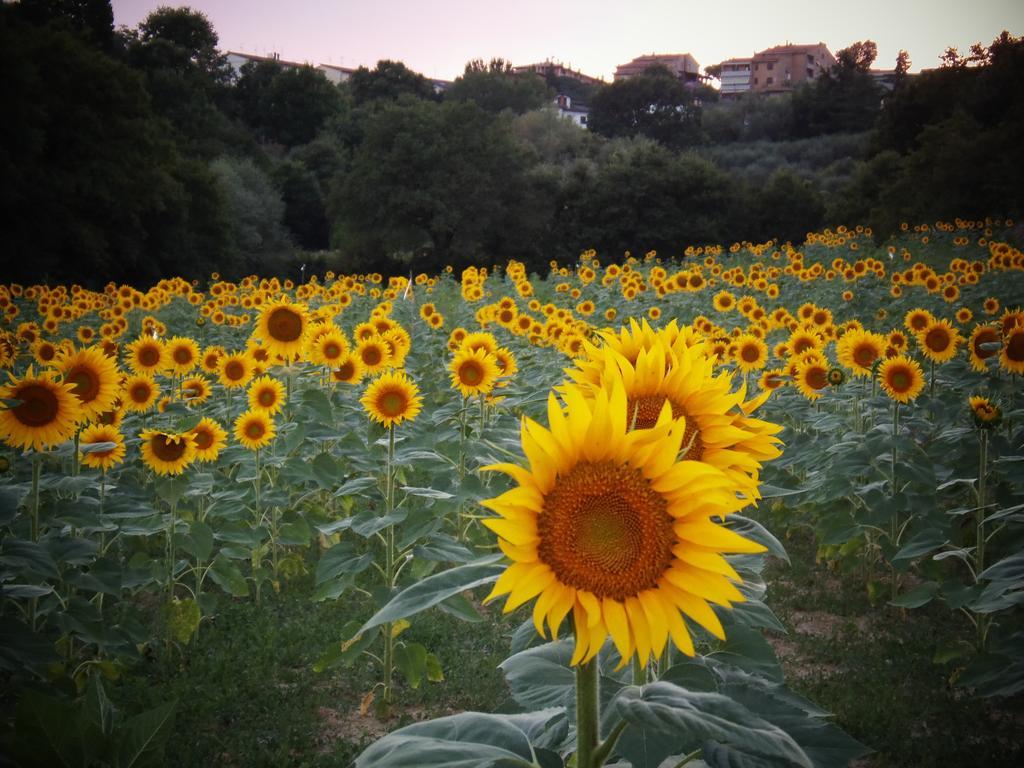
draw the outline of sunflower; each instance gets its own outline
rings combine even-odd
[[[111,409],[120,392],[120,376],[115,362],[96,347],[91,347],[61,355],[58,359],[57,366],[62,375],[64,382],[73,386],[73,392],[80,402],[85,419],[93,419],[101,413]]]
[[[273,354],[277,354],[287,359],[296,357],[302,352],[303,338],[308,327],[308,311],[304,304],[292,303],[285,298],[268,304],[261,310],[253,335]]]
[[[99,469],[105,472],[115,465],[123,462],[126,452],[124,437],[116,427],[99,424],[94,424],[85,428],[80,434],[81,462],[86,466]],[[97,446],[108,443],[112,445],[94,450],[86,450],[93,446]]]
[[[495,360],[499,369],[499,379],[495,386],[500,387],[504,387],[508,385],[510,379],[518,370],[517,363],[515,357],[511,351],[504,347],[500,347],[494,354]]]
[[[243,352],[234,352],[225,355],[220,358],[218,375],[221,383],[226,388],[238,388],[246,386],[253,375],[253,362],[249,355]]]
[[[969,405],[975,425],[982,429],[992,429],[1000,424],[1002,417],[1002,412],[998,405],[991,402],[988,397],[980,396],[971,396],[969,399]]]
[[[354,355],[350,354],[339,360],[336,367],[332,368],[331,375],[332,381],[341,383],[356,384],[363,378],[364,372],[364,368],[359,358]]]
[[[368,386],[360,401],[370,418],[381,423],[387,428],[414,419],[421,409],[421,400],[418,387],[404,372],[382,374]]]
[[[459,391],[465,397],[471,397],[478,394],[487,394],[491,392],[500,374],[500,370],[495,355],[489,353],[482,349],[474,351],[464,346],[455,356],[449,366],[451,377],[451,387]]]
[[[934,316],[928,311],[922,308],[916,308],[907,312],[904,319],[904,325],[912,333],[916,334],[924,330],[927,326],[935,321]]]
[[[902,355],[884,360],[879,369],[878,376],[882,388],[890,398],[900,403],[907,404],[918,396],[924,387],[924,375],[918,363],[912,359]]]
[[[10,374],[10,383],[0,386],[0,399],[18,401],[16,405],[0,408],[0,439],[14,448],[41,450],[60,444],[73,437],[82,418],[81,406],[70,383],[58,383],[50,371],[36,375],[30,365],[23,377],[18,380]]]
[[[195,457],[197,461],[206,463],[215,461],[226,444],[227,432],[214,420],[205,416],[191,431],[196,450]]]
[[[809,361],[797,364],[795,372],[794,384],[800,393],[808,400],[813,401],[818,399],[822,396],[822,392],[828,384],[828,374],[830,369],[827,364],[819,359],[814,359]]]
[[[735,306],[735,297],[728,291],[723,290],[716,294],[713,299],[713,305],[716,311],[725,312],[732,310]]]
[[[520,429],[522,445],[529,467],[501,463],[485,468],[513,476],[518,487],[482,503],[500,516],[483,521],[499,538],[500,549],[513,561],[498,580],[487,600],[506,595],[505,613],[536,597],[532,615],[537,631],[546,638],[545,624],[555,638],[564,618],[571,612],[576,632],[572,665],[591,661],[610,635],[624,666],[635,654],[641,664],[662,653],[669,639],[683,652],[693,656],[695,648],[683,615],[724,640],[724,628],[708,603],[726,606],[745,600],[735,585],[741,578],[721,554],[762,552],[764,548],[715,522],[744,505],[726,474],[705,463],[677,459],[686,434],[686,419],[673,419],[667,404],[652,428],[630,431],[626,391],[620,382],[609,391],[603,388],[589,400],[577,386],[564,386],[565,412],[552,394],[548,403],[549,430],[527,418]]]
[[[390,363],[390,352],[391,348],[380,336],[373,336],[368,339],[360,340],[355,347],[354,354],[359,360],[363,368],[365,374],[374,375],[386,369]]]
[[[785,384],[785,372],[781,369],[771,369],[763,371],[758,380],[758,386],[763,391],[769,391],[777,389]]]
[[[133,412],[146,412],[154,405],[160,394],[160,387],[152,377],[144,374],[133,374],[126,379],[123,386],[123,397],[125,410]]]
[[[192,433],[176,434],[155,430],[147,430],[140,434],[142,459],[144,463],[159,475],[179,475],[195,460],[196,448]]]
[[[881,335],[873,332],[861,330],[856,330],[845,333],[836,344],[836,354],[839,362],[851,371],[855,377],[869,378],[872,373],[872,368],[876,361],[883,356],[890,341]]]
[[[922,353],[929,359],[937,363],[943,363],[954,357],[962,340],[958,330],[952,327],[947,319],[933,321],[917,334],[917,339]]]
[[[998,354],[997,348],[986,349],[982,345],[995,345],[1000,343],[1000,335],[994,326],[978,324],[972,332],[969,341],[970,360],[973,369],[980,372],[985,371],[986,367],[986,360]]]
[[[768,347],[762,339],[752,334],[742,334],[734,340],[736,349],[734,359],[738,369],[746,373],[759,370],[766,366],[768,357]]]
[[[191,338],[175,336],[165,344],[170,366],[170,371],[175,375],[182,376],[189,373],[197,366],[200,355],[199,345]]]
[[[474,351],[481,349],[492,355],[500,347],[492,333],[483,332],[467,333],[460,346]]]
[[[266,446],[272,441],[276,434],[275,424],[270,414],[265,411],[252,409],[241,414],[236,420],[234,426],[234,437],[243,447],[254,451]]]
[[[180,387],[180,397],[190,406],[204,403],[210,397],[212,390],[210,384],[204,376],[195,376],[182,381]]]
[[[269,415],[274,415],[281,410],[285,402],[286,394],[284,384],[266,375],[252,381],[248,393],[248,400],[251,410],[262,410]]]
[[[1016,325],[1005,334],[999,360],[1002,368],[1010,373],[1019,374],[1024,374],[1024,326]]]
[[[45,340],[38,340],[31,345],[31,350],[34,358],[40,366],[49,366],[53,364],[60,353],[60,349],[56,345],[49,341]]]
[[[134,373],[146,373],[152,375],[163,372],[170,366],[169,358],[164,343],[157,338],[142,336],[129,344],[127,348],[128,357],[127,364]]]
[[[310,343],[307,357],[312,364],[334,367],[349,353],[348,340],[340,329],[329,327],[326,331],[322,332]]]
[[[222,357],[227,354],[225,348],[218,345],[206,347],[200,360],[200,366],[204,372],[212,374],[217,374],[219,370],[219,362]]]

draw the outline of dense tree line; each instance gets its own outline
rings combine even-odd
[[[164,275],[291,273],[300,262],[350,271],[428,269],[517,258],[538,269],[550,259],[570,260],[591,246],[608,258],[655,249],[670,256],[692,243],[779,238],[799,242],[807,231],[826,225],[868,223],[883,237],[905,220],[1019,214],[1022,200],[1013,170],[1023,166],[1024,41],[1006,35],[964,57],[947,50],[943,67],[911,78],[902,53],[893,91],[884,91],[869,72],[876,50],[869,40],[838,52],[838,67],[790,95],[719,102],[713,88],[685,86],[666,70],[653,68],[639,77],[597,88],[564,78],[517,73],[502,59],[472,61],[446,92],[397,61],[382,61],[337,87],[316,70],[260,60],[234,72],[219,52],[217,33],[202,14],[187,8],[159,8],[136,28],[115,30],[108,0],[23,0],[0,7],[0,61],[3,65],[0,157],[4,278],[17,280],[146,281]],[[557,93],[590,106],[590,132],[564,121],[549,107]]]

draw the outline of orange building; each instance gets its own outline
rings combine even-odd
[[[641,74],[650,67],[659,65],[667,68],[681,80],[685,82],[699,82],[702,78],[699,65],[695,58],[689,53],[681,54],[651,54],[638,57],[626,64],[619,65],[616,69],[614,80],[624,80]]]
[[[789,44],[773,47],[755,54],[751,60],[750,71],[750,91],[757,93],[778,93],[791,91],[799,84],[814,80],[836,64],[835,58],[824,43],[809,45],[795,45]]]

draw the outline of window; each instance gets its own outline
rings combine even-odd
[[[806,70],[807,75],[808,79],[813,79],[814,77],[814,72],[812,68],[808,67]]]
[[[807,58],[807,62],[810,64],[814,64],[814,59],[813,55],[808,54],[806,58]]]
[[[754,77],[753,82],[756,86],[759,82],[759,81],[758,77]]]
[[[767,84],[773,84],[774,80],[774,78],[772,77],[768,77],[766,81]]]
[[[768,63],[767,65],[767,69],[772,72],[774,65],[773,63]]]

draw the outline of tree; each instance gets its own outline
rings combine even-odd
[[[329,226],[326,216],[324,195],[316,176],[297,161],[285,161],[274,170],[273,176],[284,206],[283,223],[299,246],[308,250],[323,250],[329,248]]]
[[[905,82],[907,74],[911,65],[909,54],[906,50],[900,49],[897,56],[894,69],[895,78],[897,86]]]
[[[38,25],[53,23],[62,24],[67,28],[82,35],[102,50],[110,52],[114,49],[114,17],[112,8],[109,0],[21,0],[15,8],[26,20]]]
[[[389,60],[380,60],[372,71],[362,66],[354,72],[348,82],[354,104],[360,106],[379,101],[394,101],[405,95],[434,101],[436,97],[432,83],[426,77],[407,68],[403,63]]]
[[[485,258],[492,260],[518,256],[514,242],[524,236],[516,214],[526,197],[525,156],[512,137],[507,121],[496,118],[470,102],[434,102],[409,99],[380,107],[366,119],[363,141],[354,153],[349,172],[336,181],[328,206],[332,222],[332,241],[355,265],[380,267],[382,258],[394,262],[412,259],[416,271],[463,265]]]
[[[235,88],[237,101],[243,118],[263,140],[291,147],[312,141],[330,118],[339,112],[342,106],[341,92],[325,78],[323,73],[308,66],[284,69],[277,61],[248,63],[242,67],[241,75]]]
[[[195,173],[168,135],[166,123],[154,115],[140,76],[70,32],[25,24],[6,6],[0,9],[0,102],[5,106],[5,118],[0,124],[0,217],[8,279],[45,280],[78,280],[94,285],[107,279],[144,280],[168,274],[195,275],[201,258],[216,261],[223,255],[222,209],[208,177]]]
[[[877,46],[871,39],[862,42],[858,41],[846,48],[840,49],[836,54],[837,68],[868,73],[877,56]]]
[[[588,123],[589,128],[599,134],[609,137],[629,137],[642,135],[673,148],[681,148],[700,142],[701,109],[695,102],[693,92],[665,67],[655,65],[636,77],[614,82],[597,92],[592,103]]]
[[[153,45],[162,43],[181,60],[209,74],[213,74],[221,68],[222,58],[217,49],[219,38],[208,18],[203,13],[186,6],[176,8],[161,6],[154,11],[138,26],[138,37],[141,43]]]
[[[223,156],[212,162],[210,169],[217,181],[217,185],[224,202],[230,224],[230,256],[239,263],[245,272],[268,272],[274,269],[273,262],[292,249],[282,225],[285,212],[285,206],[269,178],[250,160]]]
[[[472,101],[486,111],[496,113],[507,109],[519,114],[538,109],[549,102],[551,95],[543,79],[534,73],[516,74],[508,61],[498,58],[485,64],[480,58],[466,63],[463,75],[457,78],[445,94],[445,98],[451,100]]]

